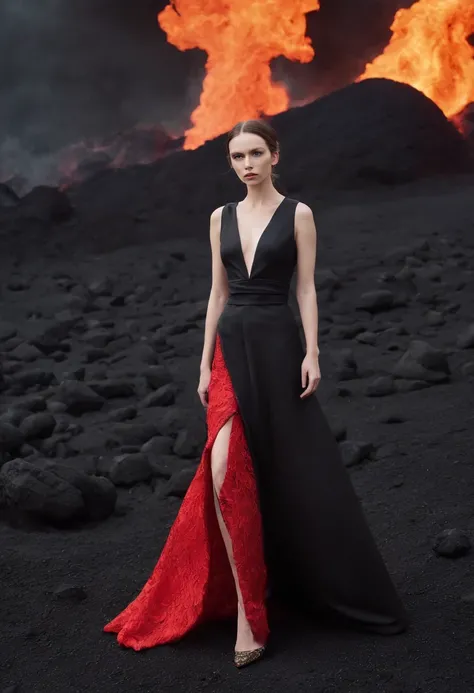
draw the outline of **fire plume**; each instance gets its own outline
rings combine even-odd
[[[238,121],[268,115],[274,115],[288,109],[289,97],[284,84],[272,82],[270,61],[279,56],[304,63],[312,61],[314,54],[310,38],[306,36],[306,13],[319,9],[319,0],[173,0],[158,16],[158,22],[167,35],[168,41],[182,51],[198,47],[207,53],[206,71],[199,105],[191,115],[192,127],[186,131],[184,149],[193,149],[228,130]]]
[[[423,93],[437,104],[448,118],[455,116],[469,103],[474,101],[474,49],[467,40],[474,31],[474,0],[419,0],[408,9],[401,9],[396,13],[391,29],[393,33],[391,40],[382,54],[366,67],[365,71],[357,81],[369,78],[386,78],[409,84]]]

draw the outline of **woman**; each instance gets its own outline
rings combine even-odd
[[[206,411],[208,434],[200,464],[184,499],[157,564],[141,592],[128,607],[104,628],[117,634],[119,643],[138,650],[179,639],[201,621],[238,615],[234,661],[238,668],[262,658],[269,634],[266,599],[269,593],[286,601],[300,601],[308,612],[328,609],[372,631],[388,634],[403,632],[409,621],[377,548],[327,422],[314,393],[320,381],[318,338],[318,315],[314,276],[316,253],[316,231],[310,207],[281,194],[274,188],[272,167],[279,161],[279,147],[275,132],[265,121],[252,120],[238,123],[228,135],[228,156],[231,167],[247,188],[245,200],[218,208],[211,215],[212,284],[207,311],[198,395]],[[290,283],[295,269],[297,298],[305,339],[304,350],[296,321],[287,301]]]

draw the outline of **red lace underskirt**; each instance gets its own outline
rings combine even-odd
[[[207,414],[207,439],[197,471],[188,489],[157,564],[141,592],[121,613],[104,627],[104,631],[117,633],[117,640],[122,645],[138,650],[178,640],[200,622],[237,616],[237,596],[233,577],[215,511],[210,457],[213,444],[219,431],[229,418],[233,417],[228,453],[227,471],[219,496],[221,512],[232,542],[233,552],[246,615],[255,638],[258,642],[265,643],[269,632],[265,602],[267,575],[264,559],[261,520],[253,466],[230,377],[223,356],[220,340],[217,336],[211,376]]]

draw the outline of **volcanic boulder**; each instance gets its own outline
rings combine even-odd
[[[19,204],[20,200],[19,196],[14,192],[14,190],[5,183],[0,183],[0,208],[5,207],[15,207]]]
[[[271,122],[278,131],[282,153],[277,169],[280,179],[276,186],[285,194],[302,200],[325,195],[342,188],[370,188],[405,183],[419,178],[440,174],[463,173],[472,169],[468,143],[435,103],[408,85],[384,79],[372,79],[349,85],[300,108],[293,108],[272,118]],[[68,190],[79,224],[75,241],[98,253],[121,247],[156,240],[158,228],[160,239],[190,236],[207,229],[211,209],[242,196],[241,183],[229,168],[226,158],[225,134],[192,151],[179,151],[146,166],[103,172]]]
[[[282,180],[292,192],[298,193],[303,190],[366,186],[372,184],[395,184],[404,183],[426,176],[468,171],[472,166],[466,141],[435,103],[413,87],[386,79],[372,79],[349,85],[299,109],[292,109],[272,119],[284,146],[282,159],[279,165]]]
[[[102,520],[107,518],[114,510],[117,494],[114,486],[109,480],[102,477],[89,476],[67,466],[46,461],[35,465],[18,457],[4,464],[0,473],[0,500],[11,512],[28,515],[59,525],[75,519]]]
[[[20,210],[23,217],[35,219],[46,224],[54,222],[58,222],[70,218],[73,211],[68,196],[63,192],[54,187],[45,185],[35,187],[26,195],[21,200]]]

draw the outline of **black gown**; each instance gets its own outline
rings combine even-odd
[[[408,617],[381,557],[342,459],[338,445],[315,394],[301,400],[301,364],[305,354],[296,320],[288,303],[290,284],[298,260],[293,221],[298,200],[285,197],[260,237],[250,274],[245,265],[239,233],[235,202],[223,208],[221,232],[221,256],[228,275],[230,296],[217,326],[226,365],[231,377],[255,470],[262,519],[266,561],[272,594],[298,598],[309,611],[327,607],[377,632],[396,633],[406,629]]]
[[[218,321],[207,412],[208,435],[200,463],[179,510],[157,564],[137,597],[103,629],[117,634],[118,643],[137,650],[178,640],[196,625],[207,620],[237,615],[236,588],[216,515],[211,470],[211,450],[221,427],[233,416],[225,478],[217,498],[231,541],[245,613],[257,642],[265,642],[269,633],[266,604],[268,593],[278,601],[299,602],[306,612],[319,615],[326,610],[364,628],[388,635],[405,630],[409,620],[373,538],[335,440],[315,394],[301,400],[301,365],[305,354],[297,323],[288,302],[290,284],[298,260],[294,226],[297,201],[285,196],[271,218],[258,242],[250,275],[246,269],[237,224],[236,203],[226,204],[222,211],[221,256],[228,276],[229,298]]]

